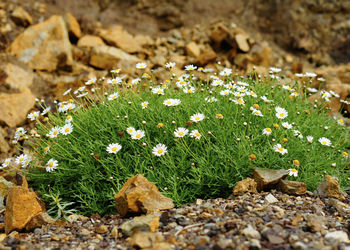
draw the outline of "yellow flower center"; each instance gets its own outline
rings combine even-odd
[[[195,135],[197,137],[199,137],[201,134],[198,132],[196,132]]]
[[[200,120],[200,117],[195,117],[195,120],[198,121]]]
[[[284,113],[280,113],[279,115],[280,117],[284,117]]]
[[[258,104],[254,104],[253,107],[257,109],[260,109],[260,106]]]
[[[113,152],[117,150],[117,147],[114,147],[111,149]]]
[[[192,93],[192,90],[190,89],[186,92],[191,93]]]
[[[341,119],[340,118],[339,123],[343,123],[345,122]]]
[[[56,131],[53,132],[54,135],[57,135],[58,133],[57,129]]]
[[[322,141],[322,144],[326,145],[328,143],[326,141]]]
[[[184,134],[184,132],[179,132],[178,134],[181,136],[185,135]]]
[[[158,154],[162,154],[164,152],[163,149],[158,149],[157,153],[158,151]]]
[[[284,150],[282,149],[284,148],[280,147],[277,149],[282,152]]]
[[[269,128],[266,128],[267,133],[268,132],[269,132],[273,131]]]
[[[295,173],[296,172],[298,171],[295,169],[291,169],[290,171]]]
[[[162,93],[162,90],[158,90],[157,93],[160,94]]]
[[[141,136],[141,134],[137,134],[136,137],[136,138],[140,138]]]
[[[71,119],[71,116],[69,114],[66,119],[69,120]]]
[[[53,162],[49,162],[48,166],[49,164],[49,167],[51,167],[53,166]]]
[[[69,128],[65,128],[65,130],[64,130],[66,133],[70,131],[70,129]]]

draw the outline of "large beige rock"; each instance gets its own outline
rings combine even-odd
[[[42,208],[37,200],[36,194],[33,192],[31,192],[27,189],[20,186],[15,186],[10,188],[6,203],[5,218],[5,230],[6,234],[7,234],[14,230],[19,231],[23,229],[27,224],[29,222],[36,216],[42,212]]]
[[[197,61],[198,64],[203,66],[213,61],[217,58],[217,53],[216,55],[215,51],[210,48],[205,48],[202,53],[198,56]]]
[[[200,54],[200,49],[198,45],[194,42],[193,41],[189,43],[185,46],[185,48],[187,55],[197,58]]]
[[[101,38],[97,36],[91,35],[84,35],[84,36],[80,38],[77,44],[78,47],[93,47],[98,46],[105,45],[105,44]]]
[[[280,191],[288,194],[295,195],[301,195],[306,193],[307,189],[305,183],[301,182],[285,180],[281,180],[279,183],[278,187]]]
[[[233,193],[235,195],[242,195],[246,193],[257,193],[257,183],[253,180],[255,179],[250,178],[246,178],[238,182],[234,188]]]
[[[129,241],[131,246],[135,247],[138,249],[144,249],[165,250],[169,250],[173,249],[172,245],[166,242],[164,238],[160,233],[146,232],[138,232],[134,234],[133,234]]]
[[[28,88],[32,85],[34,77],[34,74],[24,69],[23,68],[11,63],[10,63],[5,64],[0,66],[0,71],[4,77],[3,76],[0,80],[1,85],[7,90],[22,91]]]
[[[18,6],[11,14],[11,17],[14,22],[18,25],[26,26],[34,24],[32,18],[29,13],[22,8],[22,7]]]
[[[168,209],[170,209],[174,207],[172,200],[168,198],[161,194],[157,187],[152,183],[147,180],[143,175],[139,174],[129,179],[126,183],[125,183],[120,191],[115,195],[116,207],[119,213],[124,217],[128,212],[137,213],[143,212],[148,213]]]
[[[75,18],[71,13],[67,13],[63,16],[69,33],[69,36],[79,39],[80,38],[82,34],[79,23],[78,22]]]
[[[319,185],[315,191],[315,194],[321,196],[339,199],[340,200],[345,200],[344,192],[340,189],[340,186],[337,178],[327,175],[325,178]]]
[[[22,91],[23,92],[12,94],[0,93],[0,122],[4,123],[10,127],[15,127],[21,123],[25,120],[28,112],[35,104],[35,97],[29,89],[26,89]]]
[[[141,46],[137,43],[137,40],[120,26],[114,26],[108,29],[104,29],[100,30],[99,35],[110,45],[116,46],[117,47],[125,51],[125,52],[132,53],[138,52],[141,50]]]
[[[158,229],[159,225],[159,216],[155,214],[147,214],[149,215],[144,215],[135,217],[131,220],[124,223],[121,226],[123,233],[129,236],[133,234],[134,232],[139,231],[147,231],[154,232]]]
[[[132,68],[130,67],[135,68],[135,64],[140,61],[139,60],[136,56],[131,55],[117,48],[109,46],[97,46],[92,49],[91,54],[90,60],[89,64],[98,68],[107,69],[112,69],[118,67],[118,68],[122,68],[124,72],[129,70]]]
[[[33,230],[31,229],[39,228],[43,225],[51,224],[55,223],[55,220],[51,217],[45,212],[42,212],[36,215],[26,224],[25,229],[28,231]]]
[[[16,56],[20,61],[26,63],[32,68],[38,70],[53,71],[61,67],[71,66],[73,61],[71,50],[71,45],[68,36],[68,32],[64,20],[62,16],[52,16],[51,18],[41,23],[31,26],[28,28],[16,38],[8,48],[9,53]]]
[[[237,44],[239,49],[244,52],[248,52],[250,49],[250,47],[248,41],[248,37],[244,34],[238,33],[240,34],[235,35],[235,40]]]
[[[267,190],[276,187],[276,186],[280,180],[285,178],[289,174],[288,170],[280,169],[279,170],[269,169],[257,168],[253,170],[253,177],[256,183],[257,183],[257,187],[258,191]]]

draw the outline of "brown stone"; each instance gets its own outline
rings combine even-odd
[[[14,186],[14,184],[13,183],[8,181],[2,176],[0,178],[0,210],[4,209],[5,208],[4,204],[4,200],[5,198],[8,194],[10,187]]]
[[[253,180],[255,179],[247,178],[238,182],[234,188],[233,193],[235,195],[242,195],[246,193],[257,193],[257,183]]]
[[[220,24],[216,26],[213,31],[210,35],[211,40],[212,40],[217,44],[221,43],[229,34],[229,29],[225,26],[222,24]]]
[[[272,65],[274,61],[273,55],[272,54],[272,50],[268,45],[267,43],[263,43],[259,44],[255,44],[251,49],[249,52],[250,57],[251,59],[251,63],[253,63],[255,65],[265,66],[267,67]]]
[[[235,40],[237,44],[239,49],[244,52],[248,52],[250,49],[250,47],[248,41],[248,37],[245,35],[240,33],[240,34],[235,35]]]
[[[197,58],[200,54],[200,49],[198,45],[194,42],[193,41],[189,43],[185,46],[185,48],[187,55]]]
[[[5,139],[5,135],[3,134],[1,130],[0,131],[0,153],[6,153],[4,154],[8,153],[11,148],[8,142],[9,141]],[[1,202],[0,200],[0,204],[3,204]],[[1,208],[1,205],[0,206]]]
[[[340,186],[337,178],[327,175],[325,178],[319,185],[315,191],[315,194],[321,196],[339,199],[340,200],[345,200],[345,197],[343,192],[340,188]]]
[[[129,236],[134,232],[137,231],[147,231],[154,232],[158,229],[159,225],[159,216],[155,214],[147,214],[149,215],[145,215],[134,217],[132,220],[128,221],[121,225],[121,230],[122,228],[123,233]]]
[[[84,35],[84,36],[80,38],[77,44],[78,47],[93,47],[98,46],[105,45],[105,44],[101,38],[97,36],[91,35]]]
[[[278,187],[280,191],[288,194],[295,195],[300,195],[305,194],[307,190],[306,187],[305,183],[301,182],[285,180],[281,180],[279,183]]]
[[[25,229],[28,231],[32,230],[36,228],[40,228],[43,225],[51,224],[55,223],[55,220],[49,216],[46,212],[41,212],[35,216],[26,224]]]
[[[70,216],[69,214],[67,221],[71,223],[73,223],[79,220],[81,221],[85,221],[89,219],[88,217],[78,214],[71,214]]]
[[[213,61],[217,58],[217,54],[210,48],[206,48],[199,56],[197,59],[197,61],[199,65],[203,66]]]
[[[121,49],[126,52],[131,53],[133,53],[141,51],[141,47],[137,42],[132,35],[131,35],[120,26],[114,26],[106,30],[103,29],[99,31],[99,35],[107,42],[107,44],[115,46]]]
[[[108,232],[108,229],[106,225],[100,225],[96,227],[95,230],[96,232],[100,234],[104,234]]]
[[[0,93],[0,122],[4,123],[10,127],[15,127],[21,123],[25,120],[28,112],[34,106],[35,102],[35,97],[29,89],[26,89],[22,91],[23,92],[12,94]]]
[[[275,187],[278,182],[282,179],[284,179],[287,175],[288,177],[288,171],[283,169],[276,170],[272,169],[267,169],[257,168],[253,170],[253,177],[254,179],[257,184],[257,190],[260,191],[264,190],[265,191]]]
[[[11,15],[11,19],[18,25],[26,26],[34,24],[32,18],[29,13],[22,8],[23,7],[18,6],[12,13]]]
[[[135,68],[135,64],[140,61],[139,60],[138,58],[123,51],[117,48],[116,48],[109,46],[97,46],[92,49],[90,60],[89,64],[95,67],[105,69],[122,68],[124,72],[127,72]]]
[[[71,45],[68,36],[68,32],[64,20],[62,16],[52,16],[51,18],[41,23],[29,27],[14,40],[8,48],[9,53],[16,56],[20,61],[29,65],[32,69],[41,70],[53,71],[58,68],[70,66],[73,62],[71,50]]]
[[[154,41],[150,36],[146,35],[143,35],[140,34],[136,35],[134,39],[135,39],[137,43],[141,46],[150,46],[154,45]]]
[[[130,239],[130,245],[136,247],[143,249],[147,248],[148,249],[172,249],[170,244],[165,242],[165,240],[163,236],[159,233],[145,232],[136,232]],[[167,244],[167,247],[163,246],[161,247],[163,248],[156,248],[156,246],[160,246],[159,243],[163,243]]]
[[[79,23],[78,22],[74,16],[70,13],[66,13],[63,17],[67,27],[69,34],[69,36],[74,38],[78,39],[80,38],[82,34]]]
[[[310,228],[311,232],[315,233],[318,232],[322,231],[322,230],[326,229],[325,222],[326,224],[326,220],[325,217],[321,216],[318,216],[314,214],[307,214],[305,217],[306,221],[306,225]]]
[[[0,68],[0,72],[3,76],[0,80],[1,85],[0,89],[2,92],[13,91],[22,91],[28,88],[32,85],[34,77],[33,73],[28,71],[17,65],[10,63],[6,63],[8,64],[1,65]]]
[[[335,208],[341,215],[350,217],[350,204],[347,204],[336,199],[332,198],[328,200],[327,203]]]
[[[170,209],[174,207],[172,200],[168,198],[161,194],[157,187],[152,183],[147,180],[143,175],[138,174],[130,179],[125,183],[120,191],[115,195],[116,207],[119,213],[124,216],[129,212],[139,213],[142,212],[152,212],[161,210]]]
[[[42,212],[42,209],[38,201],[37,202],[36,194],[20,186],[14,186],[9,189],[9,193],[7,197],[5,215],[5,233],[9,233],[14,230],[22,230],[27,224],[29,222],[36,216]]]

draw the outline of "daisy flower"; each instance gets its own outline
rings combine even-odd
[[[289,174],[288,172],[289,176],[292,176],[297,177],[298,175],[298,171],[297,170],[293,168],[294,169],[288,169]]]
[[[273,102],[273,100],[269,100],[266,96],[262,96],[260,97],[264,102],[268,103]]]
[[[108,100],[112,101],[113,100],[117,99],[119,97],[119,93],[117,92],[115,92],[113,93],[108,96]]]
[[[128,127],[126,130],[129,135],[131,135],[136,132],[136,129],[133,127]]]
[[[170,69],[175,67],[176,63],[174,62],[169,62],[165,64],[165,68]]]
[[[36,118],[38,118],[40,114],[40,112],[38,111],[34,111],[36,112],[32,112],[27,115],[27,118],[31,120],[32,121],[36,120]]]
[[[167,153],[167,149],[166,145],[162,144],[157,144],[154,148],[153,146],[152,152],[154,155],[159,157],[160,156],[165,155],[163,154]]]
[[[16,139],[17,139],[26,134],[28,132],[22,127],[18,127],[16,130],[14,137]]]
[[[109,84],[114,85],[122,83],[122,79],[119,77],[114,77],[116,78],[108,79],[107,82]]]
[[[62,95],[64,96],[70,93],[72,89],[70,88],[66,90]]]
[[[137,63],[136,66],[137,69],[145,69],[147,66],[147,64],[142,62],[141,63]]]
[[[198,130],[192,130],[190,134],[190,137],[194,138],[198,140],[201,138],[201,135]]]
[[[25,160],[23,161],[25,162],[23,162],[21,167],[23,168],[27,167],[32,160],[29,156],[26,156]]]
[[[320,77],[318,78],[317,79],[317,80],[322,82],[326,81],[326,79],[321,77]]]
[[[242,93],[244,93],[248,90],[243,86],[241,87],[237,87],[236,90]]]
[[[66,106],[66,111],[70,111],[74,109],[76,106],[74,103],[68,103]]]
[[[233,102],[239,105],[245,105],[245,103],[244,99],[240,98],[238,99],[233,100]]]
[[[331,145],[331,141],[327,138],[325,137],[321,137],[321,139],[320,137],[318,141],[323,145],[326,146],[330,146]]]
[[[141,105],[142,109],[146,109],[148,107],[149,103],[148,101],[144,101],[146,102],[142,102]]]
[[[287,129],[291,129],[292,128],[292,124],[290,124],[287,122],[283,122],[282,125],[283,128]]]
[[[270,69],[269,67],[270,73],[277,73],[281,72],[281,69],[279,68],[274,67],[270,67]]]
[[[65,120],[65,123],[70,123],[73,119],[71,115],[68,115]]]
[[[141,81],[141,79],[139,78],[135,78],[137,79],[133,79],[131,82],[132,85],[136,85],[140,83]]]
[[[218,86],[222,86],[224,83],[222,80],[218,79],[214,79],[211,84],[211,85],[215,87]]]
[[[44,148],[44,153],[46,154],[50,151],[50,147],[48,146]]]
[[[218,114],[216,114],[216,118],[219,119],[223,119],[225,117],[220,113]]]
[[[1,168],[5,168],[5,167],[9,166],[9,165],[11,162],[11,158],[6,158],[3,163]]]
[[[174,136],[177,137],[183,137],[187,135],[189,131],[189,130],[185,128],[180,127],[178,128],[174,131]]]
[[[313,140],[313,136],[307,136],[306,138],[309,144],[312,144]]]
[[[88,95],[88,92],[83,92],[85,93],[82,93],[76,96],[78,98],[84,97],[84,96]]]
[[[46,171],[48,172],[55,171],[53,170],[57,169],[58,163],[58,161],[51,158],[47,163],[46,166]]]
[[[312,72],[306,72],[304,75],[304,76],[308,77],[312,77],[310,78],[315,77],[318,75]]]
[[[340,125],[344,125],[345,124],[343,119],[340,119],[336,122]]]
[[[312,93],[316,93],[319,91],[315,88],[308,87],[307,90],[307,91]]]
[[[303,137],[302,133],[298,130],[293,130],[294,136],[299,138],[302,139]]]
[[[253,115],[262,117],[263,115],[261,111],[257,109],[253,108],[253,110],[251,110]]]
[[[152,92],[153,94],[164,95],[164,89],[159,87],[154,87],[156,88],[152,88]]]
[[[255,98],[257,98],[257,94],[256,93],[252,91],[248,91],[247,93],[246,91],[246,94]]]
[[[52,138],[56,138],[60,133],[61,128],[58,126],[53,127],[50,131],[49,130],[48,137]]]
[[[237,85],[248,87],[250,85],[248,83],[241,81],[237,81]]]
[[[163,101],[163,105],[167,106],[170,107],[168,106],[173,106],[173,99],[167,99]]]
[[[26,154],[22,154],[18,156],[15,161],[16,164],[24,166],[22,165],[24,165],[26,160],[27,160],[28,156]]]
[[[116,74],[120,73],[121,69],[116,68],[116,69],[111,70],[110,72]]]
[[[219,94],[223,96],[226,96],[232,93],[231,90],[227,89],[220,91],[220,93]]]
[[[218,74],[221,76],[230,76],[232,73],[232,69],[226,68],[225,68]]]
[[[282,112],[277,112],[276,115],[277,118],[280,119],[284,119],[288,116],[288,112],[286,111],[280,111]]]
[[[273,146],[274,151],[279,153],[283,155],[287,153],[288,153],[287,149],[284,148],[280,145],[282,144],[277,144]]]
[[[44,109],[41,113],[42,116],[43,114],[43,116],[47,114],[51,109],[51,107],[48,107]]]
[[[209,103],[217,102],[217,98],[213,97],[206,97],[205,100],[206,101]]]
[[[195,66],[191,64],[192,65],[186,65],[185,68],[186,71],[192,71],[197,69],[197,66]]]
[[[265,128],[264,130],[263,128],[262,134],[265,135],[270,135],[272,132],[271,128]]]
[[[245,96],[245,93],[243,92],[233,92],[233,95],[237,98],[241,98]]]
[[[131,134],[131,138],[135,140],[139,140],[145,136],[145,132],[141,130],[139,130],[135,131],[135,132]]]
[[[60,133],[64,135],[68,135],[68,134],[72,133],[73,129],[73,125],[71,123],[67,123],[61,128]]]
[[[95,83],[97,79],[96,78],[95,76],[94,78],[92,78],[85,82],[85,85],[91,85]]]
[[[112,154],[116,154],[122,147],[120,144],[116,143],[111,143],[111,145],[110,143],[106,149],[107,152]]]
[[[188,83],[184,80],[179,80],[176,82],[176,86],[179,88],[182,88],[186,86],[187,86]]]
[[[305,76],[304,74],[300,73],[295,73],[296,78],[297,77],[301,77],[301,78]]]
[[[192,86],[188,86],[183,88],[183,92],[186,93],[190,94],[195,93],[195,88]]]
[[[190,117],[191,122],[192,121],[198,123],[198,122],[203,120],[205,118],[204,114],[198,113],[195,114]]]
[[[231,83],[227,83],[229,84],[225,84],[224,87],[227,89],[234,89],[235,88],[233,84]]]
[[[179,106],[177,105],[181,104],[181,100],[179,99],[172,99],[173,103],[173,106]]]

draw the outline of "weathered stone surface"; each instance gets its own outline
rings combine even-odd
[[[331,245],[335,246],[339,244],[340,243],[347,243],[349,240],[347,233],[343,231],[337,230],[339,231],[330,232],[325,235],[325,240],[329,242]]]
[[[270,204],[277,203],[278,201],[275,196],[271,195],[273,194],[268,194],[264,199],[265,203]]]
[[[51,18],[41,23],[29,27],[15,39],[8,49],[9,53],[16,56],[20,61],[28,64],[31,68],[39,70],[55,71],[57,68],[71,66],[73,61],[71,50],[71,45],[68,36],[68,32],[64,20],[62,16],[52,16]]]
[[[161,210],[170,209],[174,207],[174,205],[171,199],[166,197],[159,192],[158,188],[154,184],[150,182],[142,175],[139,174],[129,179],[124,185],[122,189],[115,195],[116,207],[119,213],[124,216],[129,212],[139,213],[140,212],[152,212]]]
[[[25,229],[28,231],[32,230],[36,228],[40,228],[43,225],[52,224],[56,221],[45,212],[41,212],[35,216],[26,224]]]
[[[333,198],[332,198],[328,200],[327,199],[327,203],[335,208],[341,215],[346,216],[350,216],[350,205]]]
[[[256,239],[260,240],[261,238],[261,237],[260,233],[249,224],[248,225],[242,232],[246,237],[248,239]]]
[[[67,27],[69,34],[70,37],[73,37],[78,39],[80,38],[82,34],[79,23],[78,22],[74,16],[70,13],[66,13],[63,17]]]
[[[34,74],[18,66],[11,63],[6,63],[8,64],[1,65],[0,68],[0,73],[2,73],[3,77],[1,77],[0,82],[0,91],[4,92],[9,91],[22,91],[28,88],[32,85],[34,77]]]
[[[185,48],[187,55],[197,58],[200,54],[200,49],[198,45],[194,42],[192,42],[188,43],[185,47]]]
[[[26,26],[34,24],[32,18],[29,13],[22,8],[22,7],[18,6],[11,14],[11,17],[14,22],[18,25]]]
[[[100,29],[99,35],[110,45],[116,46],[124,51],[129,53],[133,53],[137,52],[141,50],[141,47],[137,42],[132,35],[131,35],[120,26],[115,26],[106,30],[102,29],[101,31]]]
[[[7,195],[8,195],[9,189],[11,187],[15,185],[13,183],[8,181],[2,176],[0,176],[0,210],[4,209],[5,208],[4,204],[4,200]]]
[[[24,228],[29,221],[33,218],[42,212],[42,208],[37,200],[36,194],[34,192],[30,192],[29,190],[19,186],[14,186],[9,189],[9,193],[7,197],[5,215],[5,231],[7,234],[14,230],[18,231]]]
[[[8,142],[9,141],[5,139],[5,136],[7,136],[7,134],[5,130],[1,128],[0,129],[0,153],[8,153],[9,149],[10,151],[10,146]],[[1,201],[0,203],[1,205]]]
[[[171,245],[168,243],[166,243],[164,238],[160,233],[144,232],[136,232],[130,239],[130,245],[142,249],[151,249],[168,250],[172,249]]]
[[[212,40],[217,44],[221,43],[229,34],[229,29],[225,26],[222,24],[220,24],[216,26],[213,31],[210,35],[211,40]]]
[[[255,179],[250,178],[246,178],[246,179],[239,181],[234,188],[233,193],[235,195],[242,195],[245,193],[257,193],[257,183],[253,180]]]
[[[307,190],[306,187],[305,183],[301,182],[285,180],[282,180],[279,182],[278,189],[281,191],[288,194],[296,195],[300,195],[305,194]]]
[[[26,89],[20,93],[12,94],[0,93],[0,122],[4,123],[10,127],[15,127],[21,123],[25,120],[28,112],[35,104],[35,97],[29,89]]]
[[[217,58],[217,54],[210,48],[206,48],[199,56],[197,59],[198,64],[203,66],[213,61]]]
[[[267,43],[263,42],[260,44],[256,44],[253,46],[252,47],[249,52],[250,58],[251,63],[255,65],[265,66],[267,67],[273,65],[274,60],[272,52],[272,49],[269,47]]]
[[[127,71],[131,69],[131,68],[135,68],[135,64],[140,61],[139,60],[138,58],[123,51],[117,48],[116,48],[109,46],[97,46],[92,49],[90,60],[90,65],[94,66],[98,68],[108,69],[112,69],[117,67],[123,69],[123,71]]]
[[[235,35],[235,40],[237,44],[239,49],[244,52],[248,52],[250,49],[250,47],[248,41],[248,37],[246,35],[242,34],[238,33],[240,34]]]
[[[311,232],[319,232],[322,230],[326,229],[326,221],[324,217],[322,216],[318,216],[313,214],[309,214],[305,216],[307,226],[310,228]]]
[[[341,200],[345,200],[345,197],[343,192],[340,188],[340,186],[337,178],[327,175],[325,178],[319,185],[315,191],[315,194],[321,196],[329,197],[334,198]]]
[[[135,39],[137,43],[141,46],[152,46],[154,44],[154,40],[149,36],[147,35],[143,35],[140,34],[136,35],[134,39]]]
[[[89,219],[88,217],[78,214],[73,214],[69,215],[67,220],[69,221],[67,222],[73,223],[79,220],[81,221],[85,221]]]
[[[133,232],[138,231],[147,231],[154,232],[158,229],[159,225],[159,216],[155,214],[147,214],[149,215],[138,216],[133,218],[132,220],[128,221],[121,225],[121,230],[122,228],[123,233],[129,236],[132,235]]]
[[[101,38],[97,36],[91,35],[84,35],[84,36],[80,38],[77,44],[78,47],[93,47],[98,46],[105,45],[105,44]]]
[[[283,169],[275,170],[271,169],[267,169],[257,168],[253,170],[253,177],[256,183],[257,183],[257,187],[258,191],[271,189],[271,188],[275,187],[278,182],[282,179],[288,176],[288,171]]]

